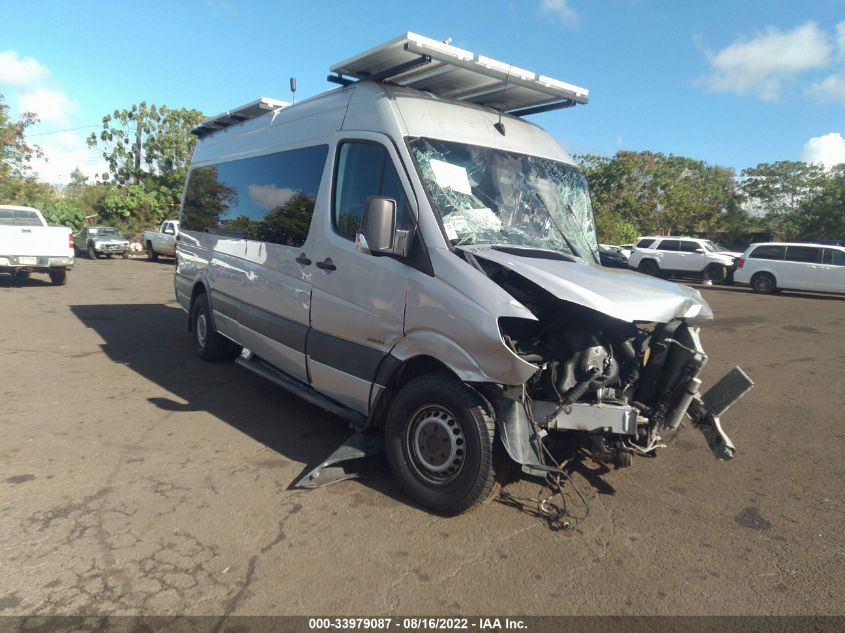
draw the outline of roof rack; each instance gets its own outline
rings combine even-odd
[[[279,110],[291,105],[287,102],[265,97],[262,97],[248,103],[205,120],[193,129],[191,133],[201,138],[211,134],[218,130],[228,127],[243,121],[255,118],[267,112]]]
[[[388,83],[427,91],[440,97],[474,103],[519,116],[574,106],[587,103],[589,90],[545,76],[413,33],[409,32],[379,46],[332,66],[327,80],[346,86],[358,80],[369,80]]]

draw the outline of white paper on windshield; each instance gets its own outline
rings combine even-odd
[[[467,210],[465,215],[470,215],[472,219],[477,223],[485,226],[496,231],[501,230],[502,222],[500,219],[490,208],[485,207],[483,208],[476,208]]]
[[[430,165],[436,181],[439,186],[443,188],[449,188],[457,192],[471,195],[471,188],[466,168],[436,159],[431,159]]]

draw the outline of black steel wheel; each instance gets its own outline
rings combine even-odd
[[[757,293],[764,294],[772,294],[776,291],[777,287],[775,278],[770,273],[757,273],[752,276],[750,283],[752,290]]]
[[[385,428],[386,453],[391,470],[408,496],[420,505],[443,515],[456,515],[485,500],[494,489],[500,452],[494,451],[495,423],[488,404],[477,392],[453,376],[445,374],[430,374],[414,378],[402,388],[391,404]]]

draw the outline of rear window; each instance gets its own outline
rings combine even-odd
[[[765,259],[780,260],[784,259],[786,246],[770,245],[757,246],[749,255],[749,258],[758,259]]]
[[[821,249],[816,247],[800,246],[789,246],[786,250],[785,260],[789,261],[807,263],[818,263]]]
[[[656,241],[653,239],[640,239],[636,244],[636,248],[648,248]]]
[[[829,249],[825,248],[823,252],[822,264],[837,266],[845,266],[845,252],[833,249]]]
[[[0,209],[0,225],[9,226],[43,226],[38,216],[34,211],[11,209]]]

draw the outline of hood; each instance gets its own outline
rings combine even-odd
[[[521,275],[559,298],[597,311],[627,322],[667,322],[676,318],[713,318],[712,310],[696,289],[626,270],[604,268],[576,258],[572,260],[552,251],[506,246],[507,252],[487,245],[479,246],[462,246],[461,249],[476,256],[496,263]]]

